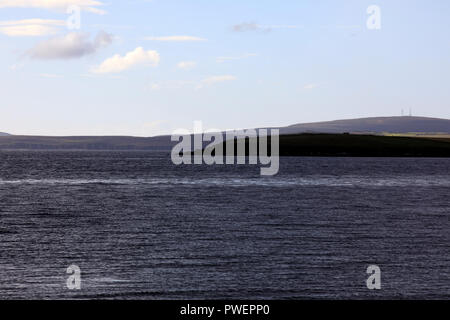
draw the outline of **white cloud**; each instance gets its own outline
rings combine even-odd
[[[79,6],[83,10],[97,14],[104,14],[107,12],[97,7],[103,6],[102,2],[94,0],[0,0],[0,8],[39,8],[52,10],[65,11],[71,6]]]
[[[29,56],[36,59],[42,59],[46,60],[53,59],[64,59],[79,58],[94,53],[98,50],[108,45],[112,42],[112,36],[104,32],[99,32],[94,40],[90,42],[89,35],[82,33],[70,33],[66,35],[53,38],[39,43],[27,53]]]
[[[203,38],[191,36],[165,36],[163,37],[146,37],[145,40],[154,41],[173,42],[191,42],[206,41],[208,40]]]
[[[226,61],[230,61],[237,60],[245,59],[245,58],[257,56],[257,54],[256,54],[248,53],[250,54],[246,54],[239,56],[225,56],[216,58],[216,60],[218,63],[222,63]]]
[[[134,51],[128,52],[125,56],[121,56],[118,54],[112,57],[107,59],[102,63],[98,66],[92,69],[93,73],[103,74],[108,73],[119,73],[139,65],[149,66],[156,67],[159,63],[160,59],[159,52],[151,50],[146,52],[142,47],[137,47]]]
[[[57,33],[59,27],[64,26],[66,23],[62,20],[56,20],[34,19],[25,19],[27,20],[5,21],[0,21],[0,33],[13,37],[26,36],[42,36],[49,35]]]
[[[181,69],[188,70],[193,68],[198,64],[194,61],[182,61],[177,64],[177,67]]]

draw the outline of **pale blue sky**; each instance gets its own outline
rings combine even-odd
[[[402,107],[407,114],[412,107],[414,115],[450,118],[450,2],[446,0],[397,0],[381,1],[349,0],[287,0],[283,1],[255,0],[230,1],[208,0],[177,1],[173,0],[132,0],[128,1],[60,0],[61,6],[31,8],[28,0],[0,0],[0,130],[16,134],[43,135],[125,135],[148,136],[169,133],[178,128],[192,129],[194,120],[203,120],[204,127],[221,129],[287,125],[296,123],[359,117],[400,115]],[[67,4],[86,4],[81,13],[81,30],[68,30],[65,25]],[[381,30],[369,30],[366,26],[368,5],[378,5],[381,10]]]

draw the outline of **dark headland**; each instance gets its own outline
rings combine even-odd
[[[361,157],[450,157],[450,139],[440,138],[427,138],[386,136],[353,134],[319,134],[305,133],[303,134],[281,135],[279,140],[280,146],[280,156],[324,156]]]
[[[450,120],[420,117],[379,117],[377,118],[370,118],[299,124],[280,128],[280,155],[285,156],[387,156],[422,157],[450,157]],[[84,136],[64,137],[4,135],[0,134],[0,150],[124,150],[170,151],[177,142],[172,142],[170,136],[144,137],[112,136]]]

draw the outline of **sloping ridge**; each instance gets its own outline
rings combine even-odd
[[[309,123],[297,124],[286,127],[280,129],[281,134],[285,134],[304,133],[308,132],[315,133],[342,133],[346,132],[355,133],[415,133],[441,133],[450,134],[450,120],[444,119],[421,117],[376,117],[374,118],[364,118],[358,119],[340,120],[325,122]]]
[[[171,140],[171,136],[162,136],[146,138],[141,137],[121,136],[71,136],[65,137],[43,136],[14,136],[8,136],[0,137],[0,149],[13,149],[36,150],[170,150],[174,144]]]
[[[171,136],[160,136],[144,138],[140,137],[110,136],[60,137],[32,136],[0,135],[0,150],[6,149],[55,150],[67,150],[71,149],[80,150],[151,150],[166,151],[170,150],[177,142],[171,141]],[[377,118],[369,118],[300,124],[293,125],[288,127],[280,128],[280,134],[285,135],[308,133],[366,133],[370,134],[385,133],[411,133],[450,134],[450,120],[442,119],[419,117],[379,117]]]

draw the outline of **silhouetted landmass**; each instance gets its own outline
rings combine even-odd
[[[300,134],[298,135],[282,135],[279,140],[280,148],[280,156],[332,156],[355,157],[450,157],[450,139],[436,139],[405,137],[377,136],[373,135],[333,134]],[[246,156],[249,156],[249,140],[247,137],[246,142]],[[226,142],[222,146],[224,154],[226,153]],[[235,151],[235,155],[237,151],[237,140],[235,140]],[[269,142],[269,155],[271,148]]]
[[[446,140],[419,138],[378,136],[370,135],[330,134],[303,134],[299,135],[288,135],[280,137],[280,155],[285,156],[338,156],[393,157],[450,157],[450,142]]]

